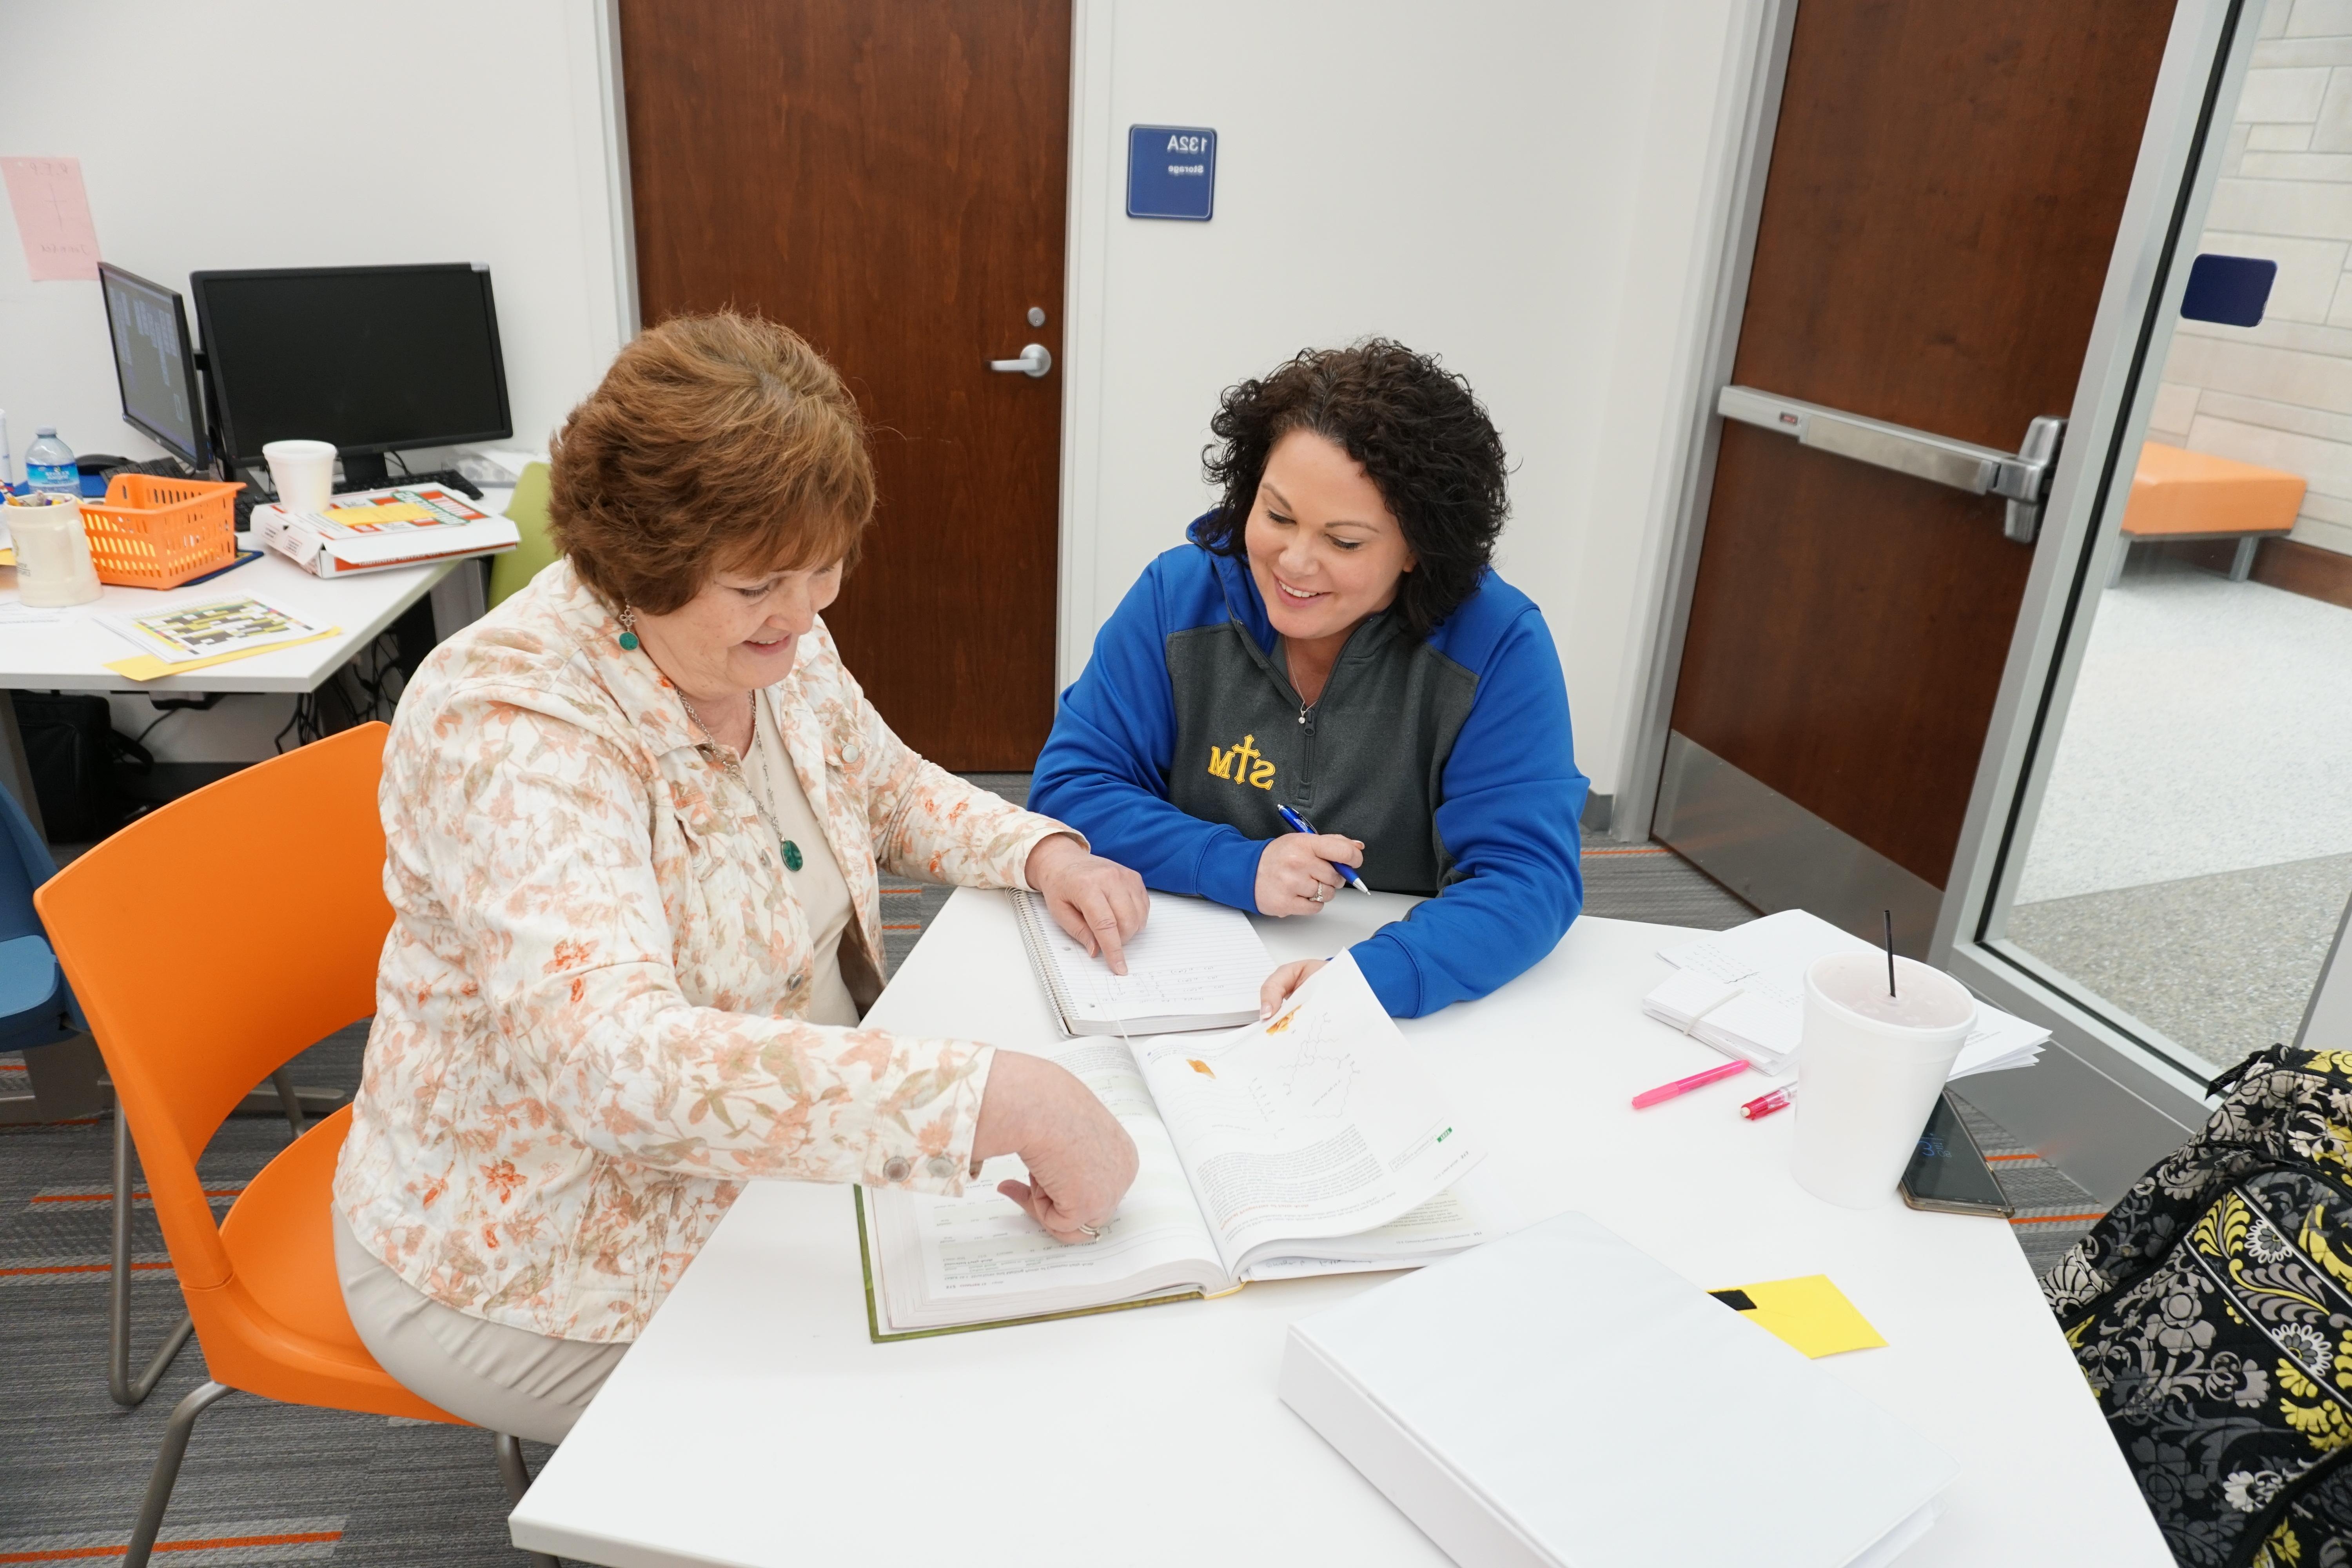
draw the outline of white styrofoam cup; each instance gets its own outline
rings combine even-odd
[[[269,468],[279,507],[289,512],[315,512],[324,510],[331,500],[333,466],[339,450],[332,443],[304,439],[284,439],[265,444],[262,450]]]
[[[1887,959],[1880,953],[1842,953],[1820,959],[1806,973],[1791,1172],[1800,1184],[1817,1196],[1849,1208],[1872,1208],[1889,1201],[1979,1013],[1975,1000],[1958,981],[1921,963],[1897,958],[1895,995],[1888,995]]]

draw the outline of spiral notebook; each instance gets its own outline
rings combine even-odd
[[[1011,895],[1024,949],[1066,1036],[1161,1034],[1232,1027],[1259,1019],[1259,986],[1276,964],[1244,914],[1199,899],[1152,892],[1147,927],[1123,947],[1128,973],[1120,977],[1060,928],[1041,897],[1023,889]]]

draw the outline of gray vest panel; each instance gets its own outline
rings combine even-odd
[[[1384,614],[1366,621],[1349,638],[1316,707],[1303,710],[1294,688],[1235,621],[1171,634],[1164,644],[1177,720],[1168,796],[1189,816],[1233,826],[1252,839],[1267,839],[1287,832],[1275,807],[1288,804],[1321,830],[1364,842],[1363,879],[1376,890],[1432,895],[1454,878],[1454,863],[1433,826],[1444,766],[1476,692],[1473,671],[1402,632]]]

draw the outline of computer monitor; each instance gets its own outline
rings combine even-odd
[[[320,439],[338,447],[348,483],[357,488],[383,482],[383,452],[509,437],[512,426],[489,272],[484,265],[453,264],[195,272],[190,280],[208,367],[220,447],[232,463],[257,466],[265,443],[282,438]]]
[[[212,461],[195,360],[181,294],[103,262],[99,268],[125,420],[191,468],[204,468]]]

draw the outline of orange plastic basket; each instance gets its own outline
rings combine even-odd
[[[81,502],[84,527],[99,579],[108,584],[168,589],[234,561],[235,496],[242,483],[172,479],[154,475],[118,474],[110,480],[106,498]]]

